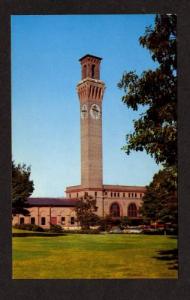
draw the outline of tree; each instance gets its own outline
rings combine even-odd
[[[96,225],[99,219],[99,217],[95,214],[96,210],[97,212],[96,199],[94,199],[90,196],[83,196],[85,197],[81,197],[79,201],[77,202],[75,210],[76,210],[77,220],[80,224],[82,229],[89,229],[91,225],[92,226]]]
[[[114,218],[110,215],[105,215],[107,216],[103,217],[100,218],[98,224],[99,222],[98,226],[99,224],[99,230],[102,231],[110,231],[113,226],[120,226],[121,222],[121,220],[120,219],[116,219]]]
[[[118,84],[119,88],[124,90],[124,95],[122,100],[127,106],[135,111],[141,106],[144,106],[144,113],[141,114],[139,119],[134,121],[134,132],[126,135],[127,144],[123,148],[129,156],[132,150],[139,151],[144,150],[154,158],[156,162],[163,166],[163,170],[159,171],[154,177],[152,182],[147,188],[142,209],[143,216],[152,220],[159,220],[177,222],[177,98],[177,80],[176,27],[177,19],[176,15],[166,14],[168,15],[156,15],[154,28],[147,26],[144,36],[140,37],[139,41],[141,45],[149,50],[152,58],[157,64],[156,70],[149,70],[145,71],[139,76],[133,71],[124,73],[121,80]]]
[[[13,161],[12,164],[12,211],[13,215],[18,214],[29,215],[29,211],[27,209],[28,205],[27,204],[27,200],[34,190],[34,185],[32,180],[30,180],[31,170],[31,168],[26,166],[25,164],[20,164],[16,165]]]
[[[164,223],[168,223],[177,224],[177,219],[178,215],[177,208],[177,171],[174,171],[174,169],[168,167],[161,170],[156,174],[154,175],[153,180],[147,188],[147,190],[143,199],[143,204],[141,210],[141,212],[144,217],[146,221],[161,221]]]
[[[169,166],[176,165],[177,161],[177,103],[176,99],[177,95],[177,83],[176,68],[177,64],[176,49],[176,15],[157,15],[155,21],[155,28],[147,27],[144,36],[140,37],[139,41],[142,46],[147,48],[150,52],[153,60],[160,65],[154,70],[144,71],[140,77],[133,71],[124,73],[122,78],[118,85],[120,89],[124,90],[125,94],[121,100],[130,108],[137,110],[141,105],[148,109],[143,113],[139,119],[134,121],[134,132],[126,135],[127,145],[123,148],[128,155],[132,150],[141,151],[145,150],[149,154],[155,159],[157,163],[162,163]]]

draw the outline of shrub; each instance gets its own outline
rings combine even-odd
[[[154,229],[155,228],[150,228],[148,229],[144,229],[143,232],[144,234],[157,235],[161,235],[165,234],[165,230],[163,229],[158,229],[160,228]]]
[[[113,220],[111,216],[107,216],[105,217],[100,219],[99,226],[100,224],[99,229],[101,231],[110,231],[113,225]]]
[[[37,225],[33,224],[15,224],[13,227],[17,229],[19,229],[31,231],[42,232],[44,231],[43,228]]]
[[[53,232],[58,233],[62,233],[63,231],[63,229],[60,225],[50,224],[50,231]]]

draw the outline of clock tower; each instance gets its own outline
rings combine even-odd
[[[80,117],[81,139],[81,184],[82,188],[89,189],[96,189],[102,188],[103,183],[102,152],[102,102],[105,86],[104,82],[100,80],[100,65],[102,58],[87,54],[80,59],[82,74],[82,80],[78,83],[77,88],[80,104]]]

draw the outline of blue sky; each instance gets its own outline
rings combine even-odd
[[[140,112],[134,112],[126,107],[121,100],[123,92],[117,88],[117,84],[121,78],[124,71],[136,70],[139,75],[144,70],[156,68],[147,49],[143,49],[138,42],[139,36],[143,35],[146,26],[154,24],[154,15],[62,15],[60,16],[12,16],[11,27],[12,41],[12,148],[13,158],[16,163],[25,163],[31,166],[32,173],[30,177],[34,180],[35,190],[32,196],[48,196],[63,197],[66,186],[80,184],[80,123],[79,102],[75,87],[81,78],[81,71],[78,59],[87,53],[102,57],[101,72],[101,79],[107,84],[103,102],[103,176],[105,184],[146,185],[150,183],[153,175],[159,168],[151,157],[142,152],[133,152],[129,157],[120,149],[125,143],[125,135],[133,131],[133,120],[137,118]]]

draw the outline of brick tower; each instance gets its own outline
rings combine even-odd
[[[82,79],[77,86],[77,90],[80,102],[81,132],[81,184],[82,188],[102,188],[103,183],[102,166],[102,102],[105,86],[104,82],[100,81],[100,64],[102,58],[87,54],[79,60],[81,64],[82,74]]]

